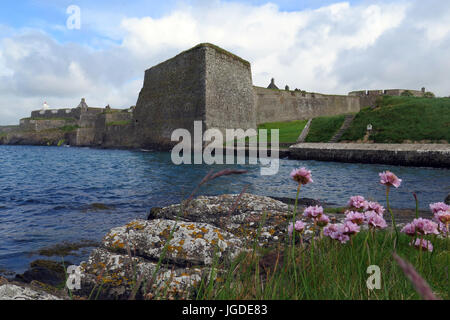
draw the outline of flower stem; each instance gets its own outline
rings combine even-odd
[[[394,244],[394,250],[396,249],[398,242],[398,232],[396,224],[394,215],[390,207],[389,198],[390,187],[388,185],[386,190],[387,206],[389,213],[390,211],[393,227],[395,231],[396,236]]]

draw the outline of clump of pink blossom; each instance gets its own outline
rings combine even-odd
[[[309,183],[313,182],[311,174],[311,171],[307,170],[306,168],[302,167],[303,168],[293,169],[290,175],[292,179],[302,185],[305,185]]]
[[[441,211],[445,211],[450,210],[450,206],[442,202],[437,202],[439,203],[435,203],[428,205],[430,206],[430,210],[435,214]]]
[[[348,206],[353,209],[360,210],[367,210],[368,204],[368,203],[363,196],[352,196],[348,202]]]
[[[389,171],[384,171],[386,172],[379,173],[380,179],[380,183],[387,186],[393,186],[396,188],[397,188],[401,185],[402,179],[400,179],[393,173]]]
[[[436,221],[445,224],[449,224],[450,222],[450,208],[445,211],[439,211],[435,213],[434,217]]]
[[[342,224],[334,224],[330,225],[324,229],[324,235],[330,237],[330,238],[341,242],[341,243],[345,243],[349,241],[350,237],[354,235],[360,231],[360,227],[356,224],[355,224],[350,221],[348,221]]]
[[[311,206],[307,207],[304,211],[303,216],[307,218],[310,218],[314,219],[320,217],[323,213],[323,207],[319,206],[315,205],[317,206]]]
[[[416,249],[425,251],[429,251],[432,252],[433,250],[433,246],[431,242],[425,239],[420,239],[418,238],[409,245],[413,245]]]
[[[330,221],[329,217],[327,215],[323,214],[316,219],[315,218],[316,224],[320,227],[324,227],[328,225]]]
[[[347,211],[345,221],[350,221],[358,225],[359,225],[363,224],[365,220],[365,216],[363,213],[356,211]]]
[[[414,219],[412,223],[406,225],[401,231],[402,232],[408,235],[413,236],[416,234],[423,235],[435,234],[439,234],[438,225],[438,224],[428,219],[418,218],[420,219]]]
[[[383,217],[375,212],[376,211],[367,211],[365,214],[365,220],[369,227],[375,229],[383,229],[387,228],[387,224]]]
[[[288,227],[288,232],[289,236],[292,236],[292,234],[295,227],[295,231],[300,233],[303,232],[306,226],[302,221],[298,220],[298,222],[297,220],[294,226],[292,222],[291,222]]]
[[[383,216],[384,212],[385,212],[385,208],[383,206],[376,202],[367,202],[367,210],[372,211],[374,211],[379,215]]]

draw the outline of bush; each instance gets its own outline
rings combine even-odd
[[[435,98],[435,94],[431,92],[426,92],[425,94],[424,92],[424,97],[427,98]]]

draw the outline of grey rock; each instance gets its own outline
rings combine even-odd
[[[0,300],[62,300],[55,296],[41,291],[37,291],[27,287],[24,287],[13,284],[8,283],[0,286]]]
[[[445,202],[445,204],[450,205],[450,194],[446,197]]]

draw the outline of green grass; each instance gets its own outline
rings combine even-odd
[[[345,119],[345,115],[339,115],[335,116],[331,116],[314,118],[311,124],[310,130],[308,135],[305,140],[305,142],[322,142],[326,143],[335,135],[342,125]]]
[[[109,122],[105,125],[110,126],[123,126],[131,124],[131,120],[124,120],[120,121],[115,121]]]
[[[307,120],[303,120],[299,121],[295,121],[285,122],[278,122],[259,124],[258,129],[267,129],[267,142],[270,143],[271,141],[271,129],[279,129],[279,143],[295,143],[303,130],[307,123]],[[249,141],[248,136],[245,140],[247,144]],[[257,141],[260,141],[260,137],[258,135]]]
[[[205,280],[196,291],[197,299],[256,300],[304,300],[331,300],[335,299],[354,300],[373,300],[398,299],[402,300],[421,299],[401,269],[392,258],[394,234],[387,231],[376,232],[373,237],[368,231],[364,231],[353,237],[352,243],[343,244],[325,237],[315,241],[309,246],[287,244],[273,251],[272,264],[262,266],[260,258],[252,253],[243,254],[230,264],[217,266],[221,270],[230,270],[212,284]],[[428,282],[435,294],[444,299],[449,299],[448,282],[448,244],[445,239],[433,239],[434,253],[421,252],[409,246],[410,238],[401,233],[397,254],[412,264],[423,278]],[[368,290],[366,282],[370,275],[366,269],[372,265],[379,265],[381,273],[381,289]],[[257,248],[259,254],[267,254],[269,250]],[[277,261],[277,252],[281,253]]]
[[[81,128],[77,125],[68,125],[58,128],[60,130],[66,132],[70,132],[75,130],[79,128]]]
[[[343,141],[355,141],[363,139],[367,131],[366,130],[368,124],[372,124],[373,130],[368,140],[378,143],[401,143],[407,140],[414,141],[418,141],[427,140],[431,142],[439,142],[443,140],[450,142],[450,98],[438,98],[432,99],[428,98],[384,96],[380,102],[380,106],[375,109],[365,108],[358,113],[351,126],[344,134],[341,139]]]

